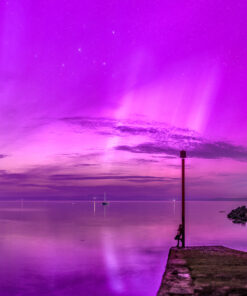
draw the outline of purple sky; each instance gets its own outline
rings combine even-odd
[[[131,199],[171,199],[180,197],[180,161],[178,154],[180,149],[188,150],[188,196],[193,199],[238,198],[247,198],[247,82],[247,1],[228,0],[152,1],[147,0],[123,1],[91,1],[79,0],[61,1],[1,0],[0,5],[0,147],[0,198],[84,198],[103,195],[104,190],[110,198]]]

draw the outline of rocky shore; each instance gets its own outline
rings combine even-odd
[[[247,210],[246,206],[242,206],[232,210],[227,216],[229,219],[233,220],[233,223],[245,224],[247,221]]]

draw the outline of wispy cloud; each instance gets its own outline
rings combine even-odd
[[[41,166],[22,173],[15,173],[15,174],[5,171],[1,171],[0,176],[1,198],[6,196],[20,198],[44,198],[44,193],[46,198],[54,197],[61,198],[73,197],[84,198],[94,195],[101,195],[105,191],[107,192],[108,196],[127,199],[133,197],[137,197],[143,199],[150,197],[164,197],[164,193],[177,186],[179,179],[174,177],[168,177],[133,175],[121,175],[121,173],[115,174],[104,174],[92,175],[69,173],[55,173],[55,167],[50,168]]]
[[[150,159],[140,158],[135,158],[137,159],[132,159],[133,161],[138,163],[141,164],[146,164],[155,163],[159,163],[159,160],[155,159],[152,159],[148,158]]]
[[[75,117],[73,118],[63,118],[64,121],[81,127],[82,128],[92,129],[97,133],[103,133],[107,136],[127,137],[133,138],[140,136],[144,137],[147,141],[133,145],[117,145],[114,150],[122,151],[126,151],[134,153],[159,154],[164,156],[162,157],[178,157],[180,149],[186,149],[188,152],[188,157],[197,158],[211,159],[228,158],[236,160],[247,161],[247,148],[242,146],[235,145],[231,143],[223,141],[211,141],[203,137],[203,136],[192,130],[179,128],[162,123],[156,122],[146,122],[142,121],[134,122],[123,120],[119,121],[109,118],[93,118]]]
[[[0,159],[8,157],[8,155],[4,154],[0,154]]]
[[[197,158],[212,159],[229,158],[243,161],[247,161],[247,150],[245,147],[239,146],[224,142],[202,142],[200,143],[192,144],[187,146],[188,157]],[[180,149],[176,148],[177,147],[172,147],[166,143],[145,143],[134,146],[130,146],[124,145],[115,147],[116,150],[120,150],[135,153],[158,154],[164,154],[172,156],[179,156]]]
[[[124,181],[141,182],[145,182],[143,183],[150,182],[156,182],[169,181],[176,180],[176,178],[169,178],[150,176],[143,176],[127,175],[123,176],[119,175],[108,175],[88,176],[76,174],[55,174],[57,175],[52,175],[51,174],[50,179],[54,181],[56,180],[63,181],[77,181],[98,180],[120,180]]]
[[[180,167],[178,160],[180,149],[186,149],[189,158],[206,159],[215,159],[227,158],[232,160],[247,161],[247,151],[246,147],[232,144],[225,141],[211,141],[191,130],[173,127],[162,123],[141,121],[135,122],[123,120],[119,121],[109,118],[68,117],[60,119],[70,127],[78,133],[74,142],[79,144],[64,150],[60,149],[52,155],[53,165],[30,165],[15,171],[1,170],[0,175],[1,195],[5,192],[24,192],[28,194],[56,193],[69,196],[76,195],[85,196],[84,192],[90,193],[95,191],[99,192],[105,188],[114,194],[131,196],[134,191],[145,196],[155,194],[161,196],[164,190],[168,197],[179,188],[179,178],[169,177],[171,171],[176,174],[176,169]],[[192,174],[190,185],[196,190],[203,185],[212,183],[212,178],[208,177],[195,181]],[[94,141],[90,147],[80,145],[81,133],[89,136],[90,141]],[[119,193],[120,188],[129,188],[125,193]],[[215,176],[215,183],[219,181],[220,176]],[[9,155],[0,154],[0,158],[4,158]]]
[[[103,184],[99,181],[111,181],[113,182],[118,181],[118,185],[122,183],[120,182],[143,183],[165,182],[166,184],[176,182],[179,178],[171,177],[165,177],[145,175],[129,175],[122,172],[108,174],[104,173],[93,174],[67,173],[60,173],[61,169],[60,167],[48,166],[39,166],[21,173],[11,173],[7,171],[2,170],[0,173],[0,185],[6,185],[16,187],[24,187],[57,188],[57,186],[69,186],[75,183],[82,187],[88,185],[87,181],[92,181],[89,185],[96,186]]]

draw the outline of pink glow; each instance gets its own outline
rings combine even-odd
[[[63,2],[56,0],[45,3],[27,0],[11,1],[3,0],[0,4],[0,122],[1,141],[0,146],[1,168],[0,181],[1,197],[43,198],[44,194],[48,197],[90,198],[96,194],[101,195],[106,190],[110,198],[132,199],[141,198],[169,199],[179,194],[178,181],[180,177],[178,151],[183,148],[188,150],[188,171],[191,198],[226,198],[246,197],[247,184],[243,181],[246,175],[247,147],[246,118],[247,39],[246,0],[234,1],[226,0],[223,6],[221,1],[135,1],[131,3],[124,2],[86,1],[75,0]]]

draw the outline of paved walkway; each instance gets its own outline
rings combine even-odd
[[[162,280],[161,286],[158,292],[157,296],[195,295],[215,295],[219,296],[224,295],[235,296],[243,295],[247,296],[247,252],[243,252],[223,247],[224,246],[213,246],[203,247],[188,247],[184,249],[171,248],[169,254],[165,273]]]

